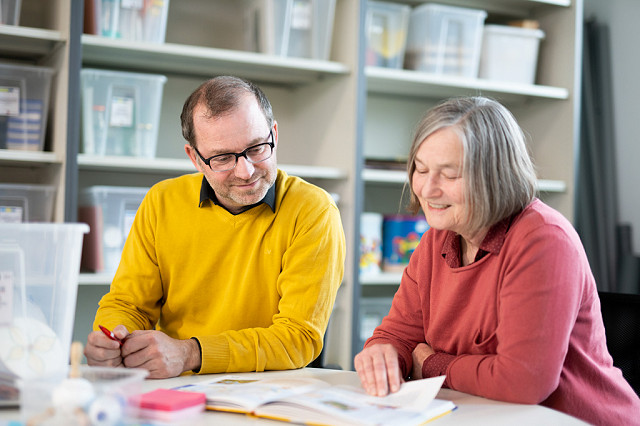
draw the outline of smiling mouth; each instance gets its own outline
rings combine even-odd
[[[236,187],[247,187],[254,186],[259,180],[260,179],[250,182],[244,182],[235,184]]]
[[[427,203],[428,206],[433,209],[444,209],[448,207],[449,207],[449,205],[441,204],[431,203]]]

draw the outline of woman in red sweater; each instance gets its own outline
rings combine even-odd
[[[425,233],[404,272],[390,311],[353,361],[366,392],[381,396],[397,390],[405,377],[422,378],[446,375],[445,387],[493,399],[526,404],[542,404],[595,424],[640,424],[640,400],[612,362],[607,349],[596,284],[579,237],[570,223],[559,213],[535,198],[536,177],[523,134],[511,113],[497,102],[481,97],[450,99],[429,111],[419,124],[409,155],[408,169],[411,191],[410,209],[417,213],[421,207],[431,228]]]

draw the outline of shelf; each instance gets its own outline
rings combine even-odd
[[[366,67],[365,72],[367,79],[367,92],[398,96],[427,97],[425,98],[439,99],[457,96],[480,95],[488,96],[509,104],[523,103],[532,98],[539,98],[565,100],[569,97],[568,89],[550,86],[532,85],[477,79],[466,78],[454,76],[440,75],[409,70],[395,69],[376,67]]]
[[[56,154],[52,152],[36,151],[32,151],[10,150],[0,149],[0,164],[16,166],[41,167],[47,166],[53,164],[62,164],[61,160],[57,158]]]
[[[156,158],[150,159],[134,157],[116,156],[95,156],[83,154],[78,154],[78,165],[81,170],[120,172],[143,173],[164,173],[171,175],[197,172],[190,160],[186,159],[178,159]],[[347,173],[339,168],[281,164],[277,166],[288,174],[304,178],[327,179],[341,180],[347,178]]]
[[[406,171],[392,170],[364,169],[362,175],[364,181],[372,183],[397,184],[403,184],[407,182]],[[556,180],[540,179],[537,182],[537,189],[542,192],[552,192],[561,193],[566,191],[567,187],[565,182]]]
[[[120,172],[149,173],[165,173],[170,175],[197,172],[192,163],[187,159],[147,158],[120,156],[96,156],[84,154],[78,154],[78,165],[81,170]]]
[[[567,187],[566,183],[562,181],[552,180],[539,179],[537,182],[537,187],[538,191],[543,192],[547,192],[562,193],[566,191]]]
[[[113,273],[80,273],[78,283],[80,285],[110,285],[114,275]]]
[[[48,55],[60,45],[65,42],[60,32],[58,31],[7,25],[0,25],[0,53],[3,57],[8,56],[19,58],[38,59]]]
[[[312,83],[327,77],[350,74],[350,68],[340,63],[299,58],[289,58],[256,53],[194,46],[168,43],[156,44],[118,40],[84,34],[82,38],[83,63],[90,66],[100,66],[135,69],[141,71],[210,77],[217,74],[232,74],[260,82],[268,82],[292,86]]]
[[[483,9],[491,13],[495,13],[506,14],[515,17],[528,17],[532,10],[542,9],[556,7],[569,7],[571,4],[571,0],[480,0],[438,0],[438,3],[462,7],[467,7],[477,9]],[[427,2],[424,0],[392,0],[415,6]]]
[[[359,281],[361,285],[399,285],[401,281],[402,276],[402,272],[392,273],[387,272],[383,272],[378,274],[366,274],[360,275]]]
[[[313,166],[293,165],[280,164],[278,167],[289,175],[296,176],[303,178],[328,179],[331,180],[341,180],[346,179],[348,175],[347,172],[337,168]]]
[[[366,182],[379,183],[400,184],[404,184],[407,180],[407,174],[405,171],[397,170],[387,170],[373,169],[365,168],[362,173],[363,180]]]

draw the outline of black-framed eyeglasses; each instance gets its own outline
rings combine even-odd
[[[249,162],[253,164],[259,163],[271,158],[275,144],[274,143],[273,130],[271,130],[267,139],[271,138],[271,142],[266,142],[254,145],[247,148],[243,151],[239,153],[227,153],[215,155],[209,158],[205,159],[198,150],[198,149],[194,147],[195,151],[204,163],[214,172],[222,172],[231,170],[235,168],[240,157],[244,157]]]

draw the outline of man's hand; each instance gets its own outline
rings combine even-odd
[[[422,368],[425,361],[428,357],[435,353],[431,347],[425,343],[420,343],[415,348],[412,353],[413,366],[412,367],[411,377],[414,379],[420,379],[424,378],[422,375]]]
[[[354,365],[365,391],[370,394],[376,396],[384,396],[391,392],[395,392],[399,390],[403,381],[398,362],[398,354],[395,348],[390,344],[377,344],[366,348],[355,357],[354,361]]]
[[[166,378],[178,376],[185,371],[199,369],[201,365],[201,356],[198,344],[195,340],[191,339],[182,340],[174,339],[159,331],[153,330],[135,330],[128,336],[122,347],[123,362],[126,367],[135,368],[143,368],[149,371],[149,378]]]
[[[87,343],[84,349],[84,354],[89,365],[94,366],[119,367],[123,366],[123,360],[120,343],[107,337],[101,330],[91,332],[88,336]],[[113,329],[113,334],[123,342],[129,334],[125,326],[119,325]]]

